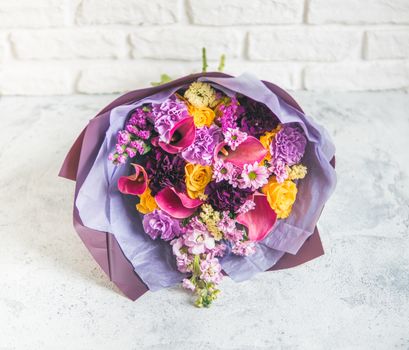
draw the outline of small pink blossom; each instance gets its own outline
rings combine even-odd
[[[250,241],[239,241],[235,243],[232,249],[232,253],[236,255],[243,256],[249,256],[255,253],[256,249],[254,242]]]
[[[222,214],[222,217],[218,224],[218,228],[224,233],[230,232],[236,229],[236,227],[235,220],[231,219],[228,212],[226,211],[225,210]]]
[[[188,289],[192,291],[195,291],[196,287],[195,286],[191,281],[190,279],[185,278],[184,280],[183,278],[183,282],[182,284],[183,288]]]
[[[239,187],[244,188],[251,188],[252,190],[256,190],[264,185],[268,183],[268,179],[269,175],[268,171],[266,167],[262,165],[261,166],[256,162],[253,164],[246,164],[243,166],[243,170],[241,174],[242,181]]]
[[[184,245],[184,241],[183,237],[179,237],[179,238],[173,240],[169,243],[172,245],[172,249],[173,253],[176,257],[181,257],[187,255],[183,253],[182,254],[181,249]]]
[[[130,135],[126,130],[122,130],[118,132],[117,137],[117,143],[120,145],[127,145],[130,141]]]
[[[226,132],[224,133],[225,141],[230,148],[234,151],[240,144],[246,140],[248,136],[246,132],[242,132],[237,128],[228,128]]]
[[[122,154],[118,156],[117,160],[119,164],[125,164],[127,159],[127,155],[126,154]]]
[[[176,257],[176,264],[179,271],[183,273],[191,272],[191,265],[193,261],[192,257],[186,254],[179,257]]]
[[[273,161],[275,162],[267,169],[276,176],[276,179],[279,184],[280,183],[284,182],[288,177],[288,172],[287,167],[284,161],[280,158],[277,159]]]
[[[135,149],[128,147],[126,149],[126,154],[127,152],[128,156],[132,158],[136,156],[136,154]]]
[[[197,229],[193,229],[192,231],[188,231],[185,236],[185,240],[184,244],[188,247],[188,252],[195,255],[204,253],[211,250],[215,248],[215,241],[213,237],[208,234],[208,232]]]
[[[206,260],[201,261],[200,266],[201,273],[200,278],[204,280],[206,282],[218,283],[222,280],[222,275],[221,271],[222,269],[218,259],[216,258],[207,257]]]
[[[209,254],[212,257],[223,257],[227,248],[227,246],[225,244],[221,243],[222,244],[217,244],[215,247]]]
[[[224,233],[224,237],[228,240],[234,242],[240,241],[243,237],[244,231],[240,229],[235,228],[235,229],[228,232]]]
[[[124,153],[125,149],[126,148],[118,144],[116,144],[115,149],[116,147],[116,152],[120,155]]]
[[[213,166],[213,179],[217,182],[219,182],[225,180],[230,181],[235,174],[235,168],[233,164],[228,162],[223,162],[223,160],[217,160]]]
[[[252,200],[248,200],[238,209],[237,213],[240,214],[244,214],[254,209],[255,209],[256,206],[254,201]]]

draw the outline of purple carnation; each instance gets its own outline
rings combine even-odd
[[[273,163],[280,159],[284,161],[288,166],[294,165],[300,161],[304,154],[307,142],[305,137],[299,128],[287,125],[283,125],[281,129],[276,135],[273,141],[270,146],[270,150],[272,157]]]
[[[165,241],[169,241],[173,239],[179,235],[181,231],[181,228],[178,220],[174,219],[164,212],[160,210],[154,210],[153,212],[148,214],[144,215],[143,220],[143,226],[146,233],[154,240],[159,237]]]
[[[185,176],[185,170],[184,170],[186,162],[180,155],[168,153],[159,148],[156,148],[147,154],[147,159],[145,167],[149,178],[149,186],[154,197],[161,189],[168,187],[174,187],[177,191],[186,192],[186,186],[184,178]]]
[[[245,97],[244,97],[239,100],[241,105],[244,109],[244,113],[241,114],[237,120],[240,130],[245,132],[250,135],[257,137],[259,137],[266,132],[275,129],[279,122],[275,115],[272,112],[265,104],[261,103]]]
[[[212,182],[206,187],[205,194],[208,195],[207,201],[215,210],[222,211],[227,211],[233,213],[237,213],[240,207],[245,203],[248,198],[254,191],[248,188],[244,189],[235,188],[226,181],[217,182]]]
[[[189,117],[188,110],[186,104],[174,97],[172,97],[159,104],[153,104],[152,112],[152,116],[154,123],[155,128],[159,135],[160,140],[164,142],[169,142],[169,132],[175,124],[176,122],[188,117]]]
[[[220,142],[222,138],[222,134],[220,128],[214,125],[213,126],[198,128],[196,131],[196,137],[194,143],[182,152],[182,156],[188,161],[192,163],[197,163],[203,165],[211,165],[213,159],[215,146]]]

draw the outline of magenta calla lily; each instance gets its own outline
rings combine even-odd
[[[267,200],[266,195],[259,193],[254,193],[253,200],[256,205],[254,209],[249,211],[246,213],[238,215],[236,219],[238,223],[239,223],[247,227],[249,240],[257,242],[263,240],[272,230],[277,219],[277,215],[273,210]]]
[[[135,195],[140,195],[144,193],[147,187],[148,179],[147,173],[143,167],[137,164],[130,164],[134,167],[135,173],[129,176],[123,176],[119,178],[118,183],[118,188],[121,193]]]
[[[216,146],[214,155],[215,159],[221,159],[227,162],[229,162],[239,167],[243,167],[245,163],[246,164],[252,164],[257,161],[258,162],[262,161],[266,155],[268,151],[266,150],[258,139],[252,136],[248,136],[246,140],[241,143],[235,150],[233,150],[226,148],[227,142],[222,142]]]
[[[173,154],[178,153],[188,147],[194,142],[195,138],[196,129],[194,123],[193,117],[189,117],[181,120],[177,122],[169,132],[169,141],[168,143],[161,141],[158,142],[159,146],[164,150],[169,153]]]
[[[172,187],[166,187],[159,192],[155,197],[156,202],[160,208],[171,216],[175,218],[181,219],[186,218],[193,214],[197,209],[203,202],[198,199],[192,199],[184,193],[178,192]]]

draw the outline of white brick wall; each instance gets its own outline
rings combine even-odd
[[[227,56],[225,72],[235,74],[248,71],[290,89],[329,90],[375,90],[398,89],[409,90],[409,0],[150,0],[0,0],[0,95],[26,95],[121,92],[146,86],[152,81],[157,81],[162,72],[175,77],[201,70],[201,47],[207,47],[210,68],[216,70],[219,56],[223,53]]]

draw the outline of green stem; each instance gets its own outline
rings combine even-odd
[[[206,72],[207,70],[208,65],[207,60],[206,52],[206,48],[203,47],[202,50],[202,72]]]
[[[219,72],[223,72],[223,71],[225,67],[225,58],[226,58],[224,54],[222,54],[220,58],[219,67],[218,65],[218,70]]]

